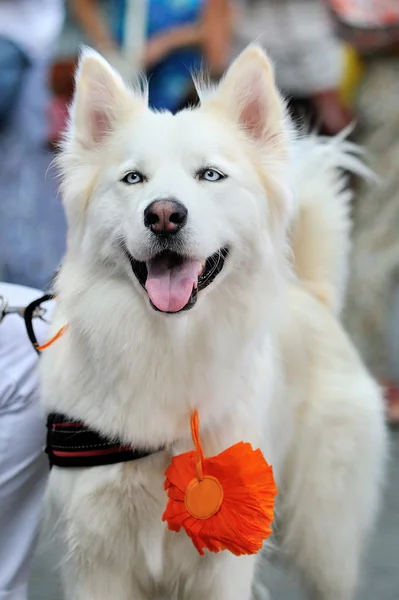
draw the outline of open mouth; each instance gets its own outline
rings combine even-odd
[[[167,313],[176,313],[191,309],[197,301],[198,293],[212,283],[222,270],[229,252],[228,248],[222,248],[204,261],[192,259],[169,250],[162,251],[147,262],[136,261],[125,247],[125,252],[128,257],[135,275],[142,286],[147,292],[152,307],[156,310]]]

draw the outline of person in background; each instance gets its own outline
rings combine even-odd
[[[247,44],[255,40],[265,46],[276,66],[276,74],[279,86],[292,101],[293,106],[305,110],[324,134],[335,135],[353,122],[353,115],[340,99],[339,87],[343,72],[343,54],[342,45],[333,33],[333,25],[325,2],[321,0],[240,0],[239,26],[236,32],[236,41],[235,54],[239,53]]]
[[[48,131],[47,109],[49,98],[47,80],[52,58],[64,22],[64,0],[0,0],[0,229],[0,280],[38,287],[45,286],[56,268],[64,249],[65,226],[61,206],[56,197],[56,186],[48,172],[52,156],[44,151],[44,145],[47,141]]]
[[[55,43],[62,29],[64,17],[63,0],[0,0],[0,127],[2,132],[16,126],[16,114],[19,108],[35,111],[31,116],[35,117],[35,123],[25,122],[24,126],[29,128],[29,132],[36,140],[38,135],[44,141],[46,134],[44,130],[43,121],[45,117],[45,106],[43,100],[47,86],[47,70],[54,48]]]
[[[175,3],[168,0],[147,0],[146,31],[146,42],[141,60],[141,64],[149,78],[149,105],[156,109],[165,109],[176,112],[192,98],[192,85],[191,72],[197,70],[205,63],[214,77],[219,77],[227,65],[229,56],[234,14],[232,0],[181,0]],[[72,10],[88,39],[105,57],[117,54],[122,42],[124,21],[126,14],[126,0],[109,0],[107,4],[111,15],[111,27],[108,27],[106,20],[101,13],[98,0],[71,0]]]
[[[8,314],[5,310],[5,300],[12,306],[23,307],[42,296],[41,291],[0,282],[0,539],[0,600],[27,600],[29,572],[38,531],[48,471],[48,462],[44,451],[46,432],[44,415],[39,404],[38,357],[28,337],[23,318],[18,314]],[[36,318],[35,332],[40,341],[45,341],[47,325]]]

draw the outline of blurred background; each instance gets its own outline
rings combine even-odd
[[[394,432],[399,420],[399,191],[399,0],[67,0],[0,0],[0,280],[44,289],[48,286],[65,250],[65,222],[53,163],[65,125],[74,83],[73,75],[81,43],[95,47],[129,79],[142,69],[150,76],[150,102],[153,107],[176,111],[197,101],[189,72],[205,67],[216,82],[232,59],[253,39],[262,44],[275,62],[277,81],[289,101],[290,111],[299,127],[334,136],[349,126],[351,140],[365,147],[367,162],[380,178],[375,184],[351,181],[355,194],[352,209],[354,226],[351,274],[344,322],[365,360],[387,391],[387,419],[392,427],[392,461],[385,505],[370,551],[359,597],[366,600],[399,600],[399,432]],[[41,542],[35,562],[30,585],[31,600],[54,600],[60,597],[54,569],[56,552],[49,542]],[[268,567],[266,574],[274,599],[294,600],[300,598],[294,574],[289,574],[281,567]]]

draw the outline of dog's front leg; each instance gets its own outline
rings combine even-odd
[[[65,565],[62,574],[64,593],[64,600],[152,600],[135,581],[131,572],[124,572],[105,566],[99,564],[95,566],[85,567],[81,566],[79,569],[71,568],[71,562],[69,565]]]
[[[185,589],[184,600],[249,600],[253,597],[252,592],[253,581],[257,557],[255,556],[245,556],[237,557],[225,551],[219,555],[206,557],[203,563],[200,562],[194,578],[190,579],[190,585],[187,585]]]
[[[301,571],[308,591],[308,600],[353,600],[358,582],[360,563],[369,535],[374,523],[379,502],[386,452],[385,427],[380,392],[374,383],[360,372],[357,377],[350,373],[347,378],[335,376],[325,381],[319,389],[314,386],[314,398],[310,397],[307,409],[302,411],[301,422],[296,431],[296,439],[288,459],[287,477],[281,488],[281,547]]]

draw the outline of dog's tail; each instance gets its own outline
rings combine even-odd
[[[344,134],[331,139],[311,136],[298,140],[294,149],[294,180],[296,193],[298,197],[298,212],[292,224],[291,238],[295,271],[302,284],[337,315],[341,310],[346,290],[351,227],[350,208],[352,193],[348,184],[347,172],[370,178],[371,172],[360,159],[360,149],[348,141]]]

